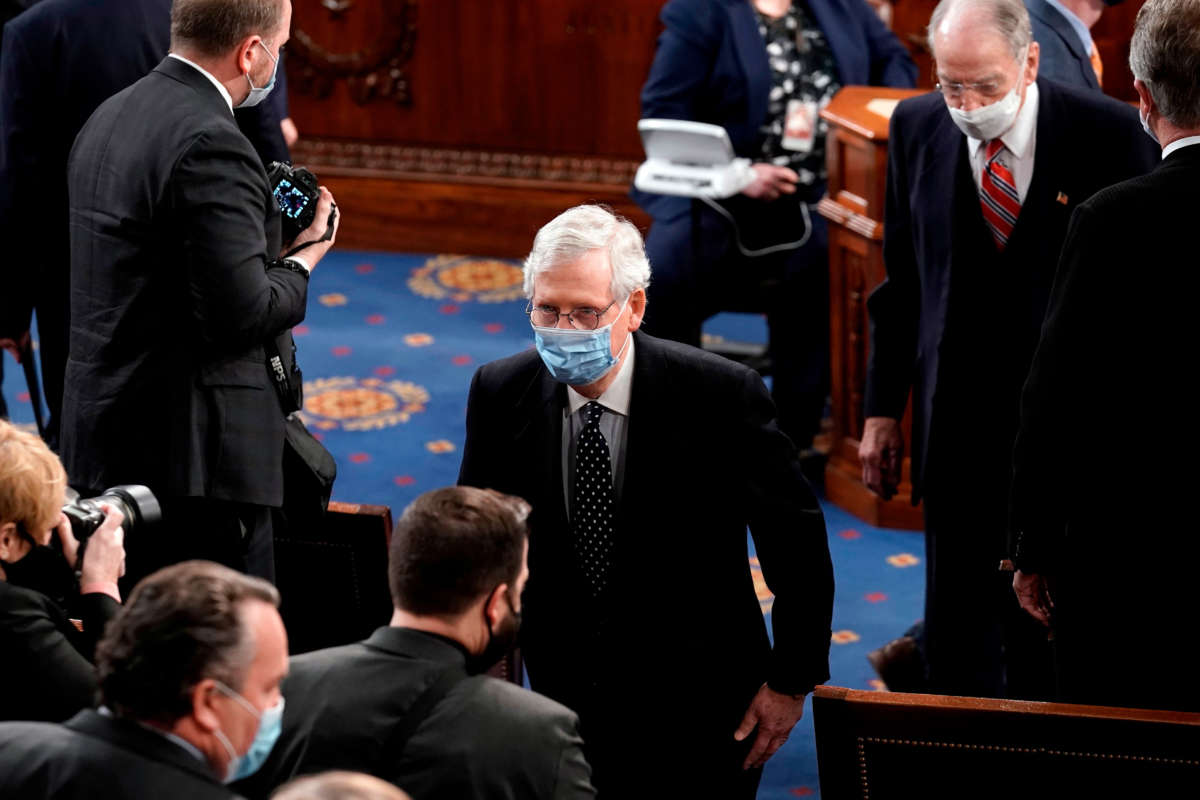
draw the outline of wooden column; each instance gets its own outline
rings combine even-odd
[[[882,254],[888,123],[894,103],[919,91],[873,87],[845,87],[821,114],[830,125],[827,149],[829,181],[828,192],[817,208],[830,223],[829,238],[831,322],[831,375],[833,422],[833,443],[825,475],[826,494],[830,501],[874,525],[920,530],[924,523],[919,509],[912,507],[908,457],[903,460],[903,481],[896,497],[887,502],[863,486],[857,451],[862,434],[867,350],[869,341],[867,295],[886,277]],[[905,441],[911,441],[910,411],[906,411],[903,426]]]

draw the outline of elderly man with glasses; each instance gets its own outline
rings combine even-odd
[[[763,763],[781,746],[801,714],[806,693],[827,679],[833,585],[824,521],[815,497],[800,472],[795,446],[778,429],[770,396],[756,372],[689,346],[640,333],[651,270],[637,228],[596,205],[569,209],[540,230],[524,267],[535,349],[481,367],[472,382],[460,482],[521,496],[530,503],[529,580],[523,596],[521,644],[533,688],[576,710],[597,790],[612,797],[754,797]],[[749,525],[767,585],[774,594],[772,648],[746,554]]]
[[[1007,552],[1007,501],[1020,391],[1031,363],[1071,211],[1098,190],[1152,168],[1155,155],[1133,109],[1109,98],[1038,78],[1039,50],[1022,0],[942,0],[932,14],[928,39],[936,64],[938,90],[900,103],[891,120],[884,247],[887,278],[868,299],[872,328],[865,403],[866,422],[860,449],[865,484],[888,497],[899,481],[903,443],[899,424],[912,390],[912,497],[924,499],[926,528],[926,655],[930,690],[974,696],[1039,696],[1049,694],[1050,660],[1044,631],[1020,613],[1011,591],[1011,574],[1000,569]]]

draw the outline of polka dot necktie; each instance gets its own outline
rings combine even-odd
[[[573,511],[572,530],[576,554],[593,597],[598,597],[604,590],[610,565],[613,542],[614,497],[610,454],[607,443],[598,425],[605,409],[596,402],[589,402],[584,406],[585,422],[576,446],[572,497]]]

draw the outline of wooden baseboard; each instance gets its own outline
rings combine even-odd
[[[861,479],[861,466],[856,462],[850,462],[835,455],[827,463],[825,474],[825,495],[829,501],[874,526],[910,530],[924,530],[923,512],[920,507],[914,507],[911,503],[911,488],[902,484],[900,493],[890,500],[884,500],[863,485]]]

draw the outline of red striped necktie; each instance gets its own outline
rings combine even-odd
[[[982,172],[980,186],[980,197],[983,216],[992,232],[998,250],[1003,251],[1007,243],[1020,212],[1021,205],[1019,196],[1011,171],[997,160],[1004,147],[1000,139],[994,139],[987,142],[985,152],[985,162]]]

